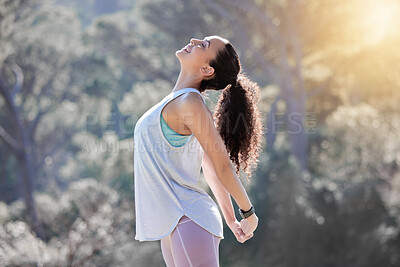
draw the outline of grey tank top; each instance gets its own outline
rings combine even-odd
[[[178,147],[172,146],[166,139],[161,130],[160,115],[163,108],[168,102],[185,93],[190,92],[197,93],[205,100],[202,94],[196,88],[185,88],[171,93],[142,115],[136,123],[134,131],[134,184],[136,232],[135,239],[141,241],[150,241],[159,240],[168,235],[173,231],[181,217],[185,215],[209,232],[223,239],[223,226],[221,214],[214,200],[202,189],[197,185],[199,178],[204,151],[195,136],[191,135],[185,145]]]

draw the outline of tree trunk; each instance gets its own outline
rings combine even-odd
[[[35,178],[35,174],[32,160],[31,156],[31,152],[29,148],[25,146],[25,151],[21,153],[21,154],[18,158],[18,164],[21,168],[20,177],[24,186],[24,197],[26,208],[28,214],[29,220],[29,224],[31,228],[36,234],[36,236],[43,240],[44,238],[43,227],[41,222],[38,217],[35,202],[33,196],[33,182]]]
[[[29,224],[38,237],[42,239],[44,238],[42,225],[38,217],[33,196],[33,182],[36,177],[36,174],[32,157],[33,149],[32,151],[33,143],[30,139],[30,133],[29,128],[24,126],[27,123],[23,123],[21,113],[14,100],[13,93],[17,92],[21,88],[15,88],[11,91],[0,76],[0,92],[11,115],[10,121],[13,126],[13,134],[11,135],[6,132],[4,128],[0,126],[0,137],[9,146],[16,157],[17,161],[17,167],[19,168],[20,172],[19,176],[21,181],[24,186],[24,198],[27,212],[29,219]],[[23,76],[19,78],[16,72],[17,80],[21,79],[23,82]]]
[[[287,115],[287,119],[288,133],[291,145],[291,154],[295,156],[298,161],[300,165],[302,170],[307,170],[307,157],[306,153],[307,143],[307,138],[304,127],[305,115],[305,107],[304,103],[300,103],[291,97],[286,100],[287,105],[287,109],[286,113]]]

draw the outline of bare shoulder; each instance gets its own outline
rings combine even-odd
[[[201,96],[197,93],[193,92],[186,92],[188,93],[184,93],[180,98],[180,103],[183,104],[189,104],[204,103]]]
[[[215,126],[213,117],[207,106],[204,102],[200,95],[194,92],[185,95],[181,100],[179,104],[179,117],[194,135],[215,166],[230,166],[230,161],[223,141]]]
[[[184,94],[180,97],[179,103],[178,101],[177,106],[179,110],[179,111],[188,115],[190,113],[199,114],[204,113],[202,112],[209,114],[207,115],[211,115],[211,113],[207,106],[204,102],[202,98],[198,93],[193,92],[189,92]]]

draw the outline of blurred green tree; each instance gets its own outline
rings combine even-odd
[[[52,5],[52,1],[1,1],[2,15],[0,19],[0,25],[2,34],[0,38],[2,52],[0,63],[0,94],[1,98],[0,107],[2,111],[0,118],[0,138],[15,158],[15,165],[18,170],[30,224],[38,236],[43,237],[43,232],[32,195],[37,177],[38,169],[44,165],[52,163],[52,157],[79,128],[74,120],[73,113],[77,111],[73,103],[80,92],[79,81],[75,80],[73,65],[75,60],[79,59],[82,52],[79,36],[79,22],[71,10]],[[66,117],[64,112],[71,112],[62,125],[55,121],[50,124],[46,123],[46,118],[51,112],[54,116],[58,112],[59,118]],[[6,166],[11,161],[6,160]],[[43,130],[44,125],[49,128]]]

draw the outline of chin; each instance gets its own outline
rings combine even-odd
[[[175,52],[175,55],[180,61],[182,56],[183,56],[183,52],[180,50],[179,50]]]

